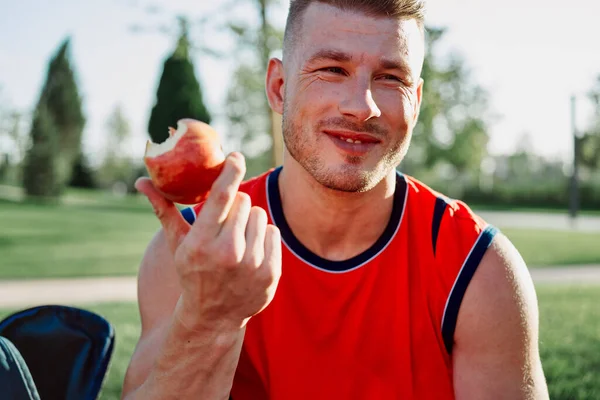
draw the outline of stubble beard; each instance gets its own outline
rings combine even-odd
[[[283,122],[283,140],[289,154],[319,184],[331,190],[350,193],[361,193],[369,191],[379,184],[390,172],[398,166],[406,153],[410,137],[399,141],[390,148],[374,169],[370,170],[361,167],[363,159],[357,156],[346,156],[346,162],[334,170],[327,167],[321,157],[318,145],[319,141],[302,140],[312,138],[311,128],[295,122],[293,117],[284,105]],[[310,148],[312,143],[315,148]]]

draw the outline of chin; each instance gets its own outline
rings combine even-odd
[[[327,188],[335,191],[351,193],[361,193],[366,192],[374,188],[382,179],[385,175],[373,170],[366,169],[360,165],[346,164],[325,168],[315,171],[308,171],[318,183]]]

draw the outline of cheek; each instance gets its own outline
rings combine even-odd
[[[374,99],[376,103],[383,115],[387,116],[387,120],[392,124],[394,130],[405,130],[412,125],[414,105],[413,101],[417,98],[412,98],[409,93],[401,93],[397,91],[390,91],[388,90],[377,93]]]
[[[327,114],[325,113],[338,102],[340,97],[340,91],[327,86],[322,82],[317,81],[310,86],[299,91],[291,98],[289,103],[290,111],[294,115],[296,119],[301,119],[305,122],[309,120],[319,119],[321,115]]]

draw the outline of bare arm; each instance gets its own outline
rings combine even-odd
[[[154,190],[148,180],[141,182],[138,188],[147,195],[154,207],[163,227],[150,244],[140,267],[138,293],[142,329],[141,336],[127,371],[122,395],[123,399],[228,399],[244,336],[245,325],[250,317],[264,308],[271,300],[278,280],[280,268],[280,240],[276,228],[268,225],[264,210],[251,207],[248,195],[236,192],[245,170],[239,161],[229,159],[194,226],[190,227],[173,204],[169,203]]]
[[[199,385],[206,380],[201,379],[202,374],[212,373],[215,387],[212,392],[223,392],[214,398],[227,398],[228,393],[239,353],[243,330],[239,328],[230,333],[215,331],[195,332],[183,327],[175,315],[182,290],[175,270],[173,258],[167,246],[164,232],[160,230],[149,246],[140,267],[138,278],[138,298],[141,320],[141,335],[127,371],[123,387],[123,398],[128,400],[140,398],[149,399],[159,399],[178,398],[178,394],[191,390],[198,393],[201,388],[193,388],[194,384]],[[172,379],[170,375],[175,375],[178,379]]]
[[[520,255],[506,237],[499,235],[484,257],[465,294],[458,316],[453,354],[455,395],[457,400],[473,399],[482,400],[490,399],[529,400],[548,399],[548,393],[539,353],[538,340],[538,311],[536,294],[532,281],[526,266]]]

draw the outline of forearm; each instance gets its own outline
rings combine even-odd
[[[141,386],[125,397],[126,400],[143,399],[181,399],[185,398],[204,399],[228,399],[242,346],[245,331],[244,327],[234,325],[206,326],[206,324],[194,324],[193,328],[182,322],[186,320],[185,312],[180,302],[175,311],[167,336],[147,378]]]

